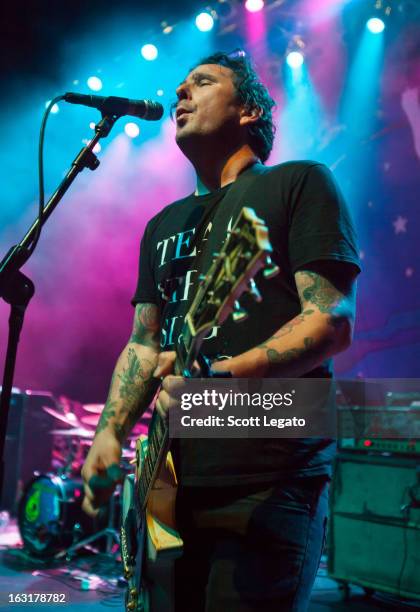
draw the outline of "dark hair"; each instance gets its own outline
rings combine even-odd
[[[264,163],[267,159],[272,149],[275,131],[275,126],[273,125],[272,110],[275,104],[266,87],[260,80],[245,52],[240,49],[232,53],[218,52],[201,59],[192,69],[204,64],[217,64],[231,69],[235,75],[233,80],[237,93],[238,101],[248,109],[260,109],[262,113],[259,119],[248,127],[249,143],[253,150]]]

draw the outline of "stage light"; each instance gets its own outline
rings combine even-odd
[[[95,122],[91,121],[93,122],[90,122],[89,127],[93,130],[94,130],[96,126]]]
[[[385,26],[385,24],[383,20],[375,17],[376,18],[371,18],[367,21],[366,25],[368,29],[371,33],[376,34],[380,33],[384,30]]]
[[[210,13],[206,12],[201,12],[196,18],[195,22],[197,27],[200,31],[205,32],[209,31],[213,28],[214,24],[214,20]]]
[[[59,108],[58,104],[54,104],[52,107],[50,112],[54,114],[57,114],[59,112]],[[45,107],[47,108],[51,101],[50,100],[46,102]]]
[[[100,78],[95,76],[92,76],[88,78],[87,83],[88,86],[91,90],[96,91],[100,91],[102,88],[102,82]]]
[[[164,21],[162,22],[161,23],[162,31],[164,35],[170,34],[173,30],[173,26],[169,24],[165,21]]]
[[[304,57],[303,57],[302,53],[301,53],[297,51],[293,51],[287,54],[286,61],[290,68],[295,69],[297,69],[301,67],[304,61]]]
[[[158,97],[159,95],[160,97],[164,95],[164,93],[163,89],[158,89],[156,93]]]
[[[246,0],[245,4],[245,8],[250,12],[257,12],[263,9],[264,7],[264,0]]]
[[[124,130],[127,136],[131,137],[129,138],[134,138],[138,136],[140,132],[140,130],[137,124],[133,122],[130,122],[125,125]]]
[[[156,46],[152,44],[145,44],[141,49],[141,54],[145,60],[151,61],[155,60],[158,56],[158,50]]]

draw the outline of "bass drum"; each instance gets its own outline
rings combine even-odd
[[[81,479],[47,474],[38,476],[31,481],[25,489],[19,505],[18,522],[21,536],[26,550],[33,555],[47,557],[65,549],[75,542],[95,532],[97,528],[97,521],[89,517],[82,511],[83,487]]]

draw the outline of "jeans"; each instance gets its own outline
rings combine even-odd
[[[268,489],[259,487],[203,488],[178,489],[177,514],[178,527],[184,540],[184,555],[175,562],[175,608],[177,612],[275,612],[304,612],[307,608],[324,543],[328,508],[328,476],[290,479]]]

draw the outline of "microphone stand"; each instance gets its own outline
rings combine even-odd
[[[19,244],[12,246],[0,263],[0,297],[10,305],[9,329],[8,340],[1,392],[0,407],[0,494],[2,493],[4,474],[4,450],[10,404],[18,346],[21,331],[23,326],[25,311],[35,291],[34,283],[19,270],[31,256],[30,247],[39,229],[40,221],[39,216],[33,223]],[[94,147],[100,139],[108,136],[114,124],[120,115],[102,114],[102,119],[95,127],[95,135],[90,141],[79,153],[72,163],[71,168],[45,206],[42,214],[41,223],[41,228],[52,213],[79,173],[85,168],[94,171],[101,163],[93,152]]]

